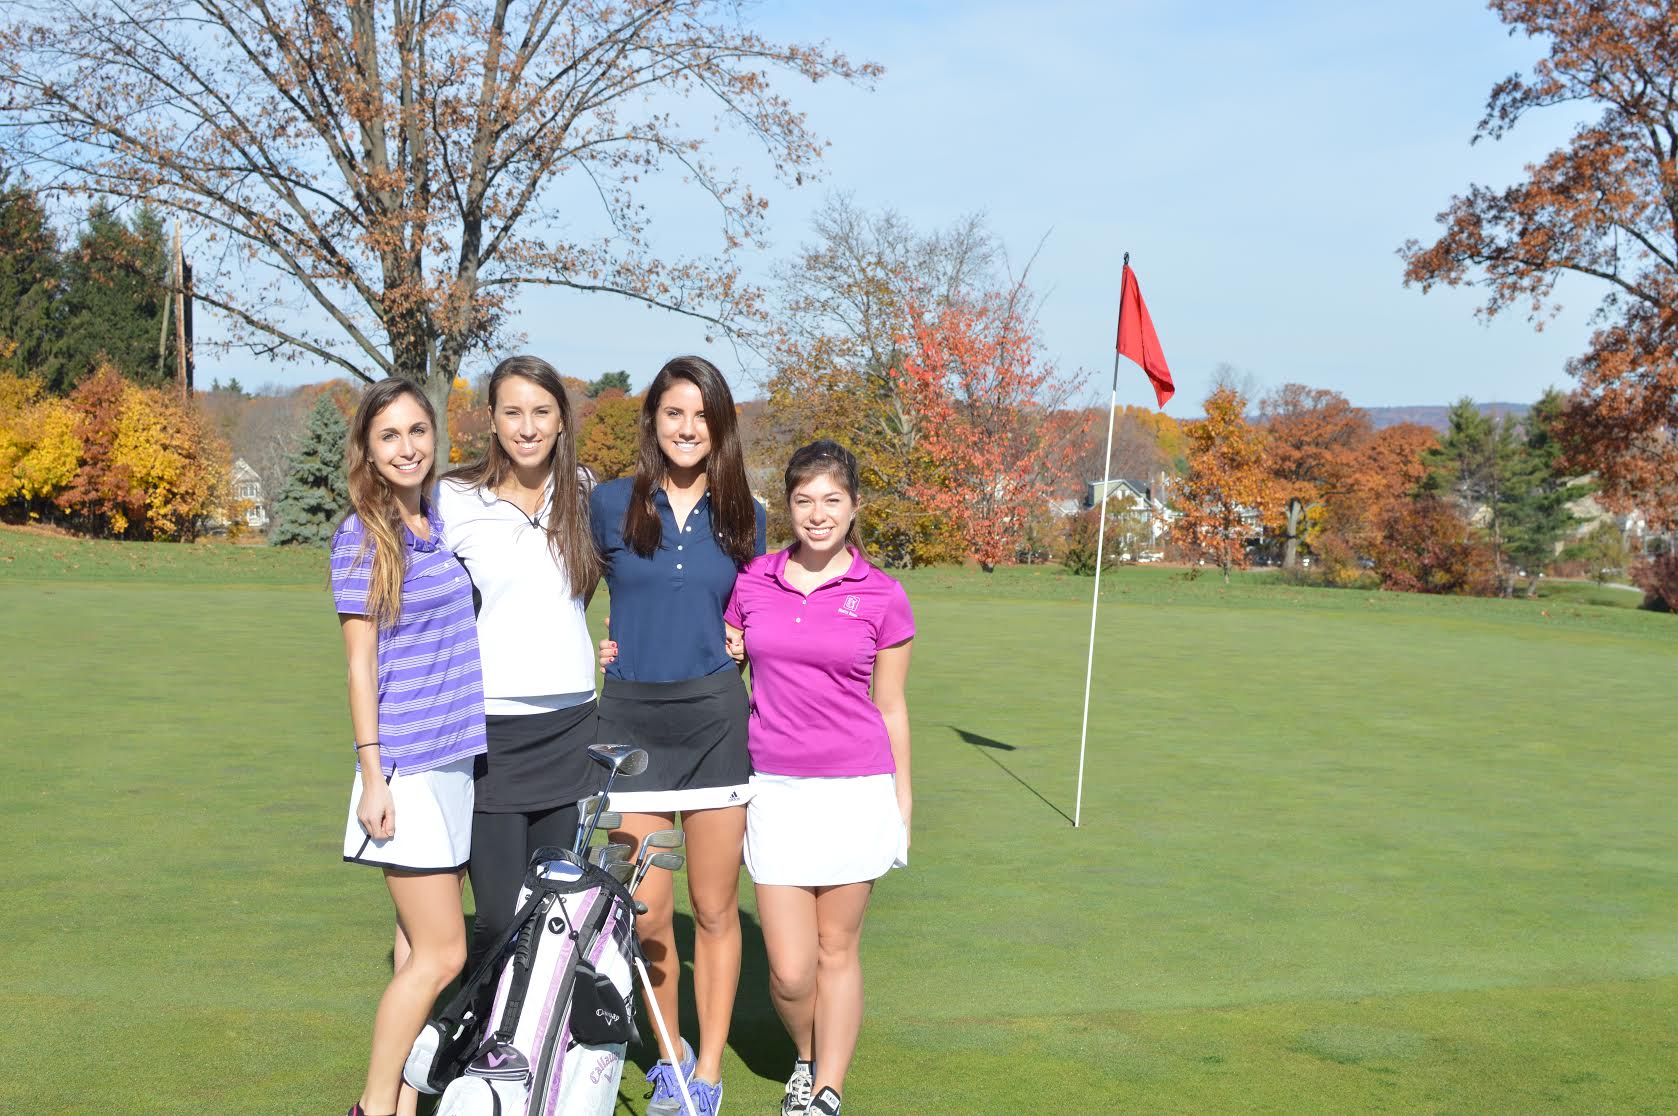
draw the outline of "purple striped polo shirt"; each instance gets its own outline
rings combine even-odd
[[[402,589],[402,608],[395,624],[377,633],[379,734],[381,767],[386,776],[433,769],[486,751],[483,684],[470,577],[451,551],[404,528],[408,561]],[[365,616],[372,563],[371,539],[363,553],[366,533],[358,516],[352,513],[333,535],[329,575],[337,613]],[[443,538],[442,525],[430,507],[431,541]]]

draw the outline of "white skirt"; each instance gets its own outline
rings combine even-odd
[[[389,780],[395,816],[395,835],[387,840],[375,840],[366,833],[355,813],[364,783],[358,766],[350,796],[343,857],[350,862],[417,872],[440,872],[460,870],[470,859],[472,818],[475,798],[473,777],[474,757],[467,757],[434,769],[406,775],[399,768]]]
[[[754,774],[751,780],[753,794],[748,807],[744,854],[746,866],[756,884],[826,886],[875,880],[893,868],[908,866],[907,834],[897,806],[893,774],[833,778]]]

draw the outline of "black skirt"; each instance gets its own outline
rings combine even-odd
[[[580,705],[550,712],[522,715],[486,715],[488,751],[477,758],[475,769],[475,811],[486,813],[534,812],[574,803],[596,789],[598,766],[589,760],[585,749],[596,741],[597,703],[590,701]]]
[[[597,734],[601,743],[628,744],[645,749],[649,757],[648,769],[639,776],[622,778],[613,784],[613,808],[641,812],[745,804],[751,769],[747,748],[748,696],[739,672],[731,668],[705,677],[667,683],[630,682],[607,677],[599,703]]]

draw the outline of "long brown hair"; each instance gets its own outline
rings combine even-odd
[[[661,398],[674,383],[682,379],[695,385],[701,393],[710,447],[705,466],[714,533],[720,548],[740,566],[750,561],[756,551],[756,512],[745,471],[732,395],[721,373],[708,360],[692,355],[674,358],[663,366],[646,392],[640,412],[635,479],[623,527],[624,542],[638,555],[649,558],[661,545],[662,529],[652,495],[663,487],[667,474],[666,459],[658,444],[656,421]]]
[[[801,447],[792,454],[784,474],[785,500],[789,508],[795,490],[816,476],[829,475],[853,500],[853,509],[859,508],[859,472],[857,460],[853,454],[835,441],[822,439]],[[865,562],[870,560],[861,540],[859,527],[860,515],[854,511],[845,540]]]
[[[550,554],[564,564],[573,597],[585,597],[600,579],[603,565],[590,529],[588,503],[580,478],[576,448],[577,431],[567,393],[557,371],[547,362],[530,354],[504,358],[491,373],[487,390],[492,416],[492,436],[481,459],[449,476],[472,488],[487,488],[493,493],[513,469],[513,463],[493,429],[493,417],[500,387],[511,377],[521,377],[553,396],[557,401],[561,426],[550,460],[551,504],[546,532]]]
[[[373,464],[370,451],[370,431],[377,416],[405,394],[419,403],[435,431],[436,417],[434,406],[415,383],[392,375],[366,388],[351,421],[347,445],[348,489],[351,506],[364,528],[363,540],[354,564],[359,565],[370,549],[372,553],[366,616],[383,629],[394,625],[400,615],[402,590],[408,559],[400,506],[393,488]],[[436,478],[435,452],[421,486],[422,493],[430,490]]]

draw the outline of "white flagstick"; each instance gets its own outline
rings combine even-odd
[[[1110,478],[1110,458],[1116,408],[1117,384],[1120,358],[1116,351],[1112,389],[1109,406],[1109,414],[1102,486],[1097,494],[1100,504],[1097,552],[1086,676],[1077,788],[1073,823],[1075,828],[1080,826],[1082,786],[1083,788],[1090,697],[1093,674],[1093,658],[1103,554],[1106,511]]]

